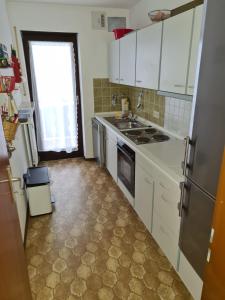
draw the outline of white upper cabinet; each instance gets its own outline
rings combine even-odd
[[[194,23],[192,40],[191,53],[190,59],[189,72],[187,90],[187,94],[192,95],[193,95],[195,82],[196,76],[196,70],[198,57],[199,53],[199,49],[201,29],[202,19],[203,9],[203,5],[202,5],[195,8],[194,17]]]
[[[146,28],[142,29],[137,32],[137,46],[136,69],[136,86],[146,88],[157,90],[158,88],[159,76],[160,62],[161,46],[162,26],[162,22],[155,24]]]
[[[135,72],[136,52],[136,32],[133,32],[120,39],[120,84],[130,85],[131,86],[135,86]]]
[[[109,47],[109,64],[110,78],[110,82],[117,83],[119,83],[119,70],[120,52],[120,44],[119,40],[116,40],[112,42]]]
[[[186,12],[173,17],[168,19],[164,21],[163,29],[162,50],[161,66],[160,83],[159,90],[164,91],[182,94],[186,94],[186,89],[187,77],[189,60],[190,48],[192,31],[193,13],[193,9]]]

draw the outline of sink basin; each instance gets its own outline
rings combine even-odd
[[[118,119],[114,117],[105,117],[106,120],[110,123],[116,127],[120,130],[130,129],[137,128],[145,128],[146,126],[146,125],[138,121],[130,119],[131,118],[122,118]]]

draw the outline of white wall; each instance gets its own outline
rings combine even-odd
[[[148,16],[148,12],[152,10],[159,9],[173,9],[177,7],[187,3],[191,1],[189,0],[141,0],[140,2],[133,7],[130,11],[130,26],[135,29],[144,27],[150,24],[150,20]]]
[[[14,2],[8,2],[9,15],[12,26],[16,26],[20,45],[20,53],[22,53],[22,47],[20,35],[20,30],[27,30],[65,32],[72,32],[79,33],[79,41],[80,61],[82,88],[83,122],[85,157],[89,158],[93,156],[92,143],[92,138],[91,119],[94,113],[93,82],[93,78],[108,78],[108,44],[113,38],[113,34],[106,31],[99,30],[92,30],[91,25],[91,12],[94,10],[106,12],[107,16],[122,16],[129,17],[129,11],[124,9],[94,8],[69,5]],[[25,71],[24,58],[21,57],[24,72]]]
[[[5,0],[0,0],[0,43],[4,43],[8,48],[8,50],[10,50],[10,46],[12,42],[11,34],[10,29],[8,17],[7,13]]]

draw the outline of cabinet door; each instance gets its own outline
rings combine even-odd
[[[200,39],[201,29],[202,19],[203,9],[203,5],[202,5],[195,8],[194,16],[194,20],[192,42],[191,52],[189,70],[188,83],[187,90],[187,94],[192,95],[193,95],[196,75],[196,71],[199,49]]]
[[[117,83],[119,83],[119,63],[120,49],[120,45],[119,40],[116,40],[111,43],[109,47],[109,68],[110,78],[110,82]]]
[[[161,249],[167,257],[172,265],[173,265],[175,269],[177,269],[178,257],[179,250],[178,243],[178,238],[174,236],[174,235],[168,227],[162,220],[160,216],[156,213],[154,211],[153,215],[152,234],[154,238],[160,247]]]
[[[112,135],[113,134],[107,131],[106,132],[106,166],[109,172],[115,181],[117,182],[117,148],[116,143],[117,145],[116,136]]]
[[[162,22],[155,24],[146,28],[142,29],[137,32],[137,45],[136,68],[136,86],[146,88],[157,90],[158,89],[159,81],[160,58],[161,50],[162,24]]]
[[[135,182],[135,209],[140,218],[143,222],[149,231],[151,232],[152,226],[152,215],[154,191],[154,181],[153,177],[148,174],[143,168],[138,165],[136,165]]]
[[[179,213],[177,208],[180,201],[180,190],[179,186],[175,183],[167,176],[160,172],[155,183],[155,191],[154,210],[160,217],[167,228],[169,228],[175,237],[178,238],[179,236],[180,224],[180,220]]]
[[[136,32],[127,35],[121,39],[120,40],[120,84],[130,85],[131,86],[135,86],[135,79],[136,49]]]
[[[186,12],[170,18],[168,20],[164,21],[163,30],[162,53],[161,64],[160,85],[159,90],[164,91],[182,94],[186,94],[186,85],[188,68],[190,48],[191,36],[192,32],[193,10],[191,10]]]

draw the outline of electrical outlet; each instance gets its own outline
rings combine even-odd
[[[159,119],[160,115],[159,116],[159,112],[154,110],[153,113],[153,117],[157,119]]]

